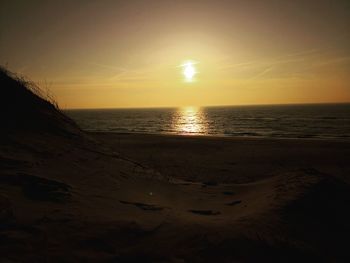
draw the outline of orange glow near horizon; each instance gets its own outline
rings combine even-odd
[[[350,17],[347,6],[340,1],[331,5],[325,1],[317,1],[317,10],[305,1],[293,1],[288,4],[276,1],[205,1],[136,0],[132,1],[91,1],[87,2],[69,1],[63,5],[57,2],[38,4],[22,4],[16,1],[6,1],[0,10],[2,21],[0,28],[1,35],[0,64],[7,65],[10,70],[28,77],[44,88],[48,88],[62,108],[183,107],[190,105],[196,106],[227,105],[350,102],[350,52],[349,48],[350,36],[348,28]],[[14,21],[13,17],[21,18]]]

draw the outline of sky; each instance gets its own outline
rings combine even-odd
[[[300,0],[293,1],[271,0],[212,0],[170,0],[119,0],[36,1],[1,0],[0,5],[0,64],[15,72],[32,79],[51,94],[62,108],[176,107],[185,106],[307,103],[350,102],[350,1]],[[186,79],[184,72],[186,63],[191,63],[195,71],[193,79]]]

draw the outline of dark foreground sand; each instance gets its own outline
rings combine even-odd
[[[230,138],[111,134],[89,134],[86,140],[39,134],[33,134],[25,138],[12,135],[2,141],[0,188],[0,257],[6,262],[248,262],[345,261],[350,259],[348,251],[348,240],[350,232],[350,205],[349,169],[350,143],[331,141],[247,139]]]

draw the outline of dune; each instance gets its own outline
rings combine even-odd
[[[285,142],[264,140],[258,142],[244,139],[207,138],[162,136],[96,134],[84,132],[52,103],[35,90],[33,85],[2,69],[0,75],[2,93],[0,111],[2,122],[0,138],[0,255],[2,262],[257,262],[285,262],[308,261],[345,262],[350,260],[346,242],[350,232],[350,188],[346,174],[349,168],[346,157],[350,150],[349,143],[343,142],[289,140]],[[292,144],[304,149],[303,153],[287,152]],[[217,149],[221,154],[217,158],[207,149]],[[281,151],[285,155],[279,160]],[[301,159],[295,160],[299,153]]]

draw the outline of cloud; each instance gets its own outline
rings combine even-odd
[[[251,78],[253,81],[253,79],[257,79],[265,75],[269,72],[272,71],[273,67],[271,67],[273,66],[269,67],[260,72]]]
[[[320,67],[332,66],[333,65],[344,64],[350,61],[350,56],[342,56],[341,54],[337,54],[335,49],[332,53],[329,52],[332,48],[318,49],[314,48],[290,53],[270,59],[253,60],[239,63],[227,63],[220,68],[221,70],[230,72],[230,77],[252,80],[264,77],[273,78],[303,78],[317,76]]]

